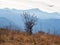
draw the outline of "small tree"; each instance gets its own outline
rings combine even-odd
[[[47,34],[50,34],[50,29],[49,27]]]
[[[23,12],[23,15],[25,27],[25,31],[30,34],[32,34],[32,29],[35,24],[36,24],[37,19],[38,18],[33,15],[29,13],[25,12]]]

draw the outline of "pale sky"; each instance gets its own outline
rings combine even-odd
[[[14,8],[20,10],[21,9],[25,10],[28,9],[37,8],[43,11],[48,12],[59,12],[60,14],[60,0],[0,0],[0,8],[10,8],[10,9]]]

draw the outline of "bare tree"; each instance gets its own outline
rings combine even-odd
[[[50,28],[46,31],[48,31],[47,34],[50,34]]]
[[[36,16],[32,15],[32,14],[27,12],[23,12],[23,15],[25,27],[25,31],[30,34],[32,34],[32,29],[35,24],[36,24],[37,18]]]
[[[54,26],[54,36],[56,33],[55,27]]]

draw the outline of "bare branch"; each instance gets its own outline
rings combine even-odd
[[[23,12],[24,22],[26,29],[25,27],[26,32],[30,33],[31,35],[32,33],[32,29],[35,24],[36,24],[37,18],[37,17],[27,12]]]

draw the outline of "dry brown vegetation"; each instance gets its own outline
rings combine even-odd
[[[60,45],[60,37],[58,36],[51,35],[44,33],[39,33],[30,35],[26,35],[28,34],[24,32],[15,31],[4,29],[0,29],[0,45]]]

